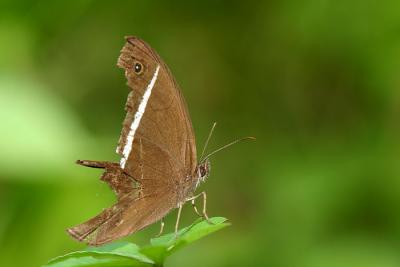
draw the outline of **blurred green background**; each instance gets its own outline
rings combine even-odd
[[[211,178],[201,187],[208,192],[209,215],[229,217],[233,226],[196,243],[169,258],[166,266],[342,266],[400,266],[400,168],[399,162],[400,68],[400,1],[335,1],[331,0],[231,1],[226,0],[180,1],[21,1],[1,0],[0,9],[0,266],[39,266],[51,258],[84,247],[66,234],[65,229],[94,215],[114,201],[113,193],[99,179],[100,171],[74,165],[75,159],[119,160],[114,150],[119,137],[128,90],[123,72],[115,66],[125,35],[138,35],[155,48],[168,64],[178,80],[188,103],[200,151],[213,121],[219,122],[210,148],[216,148],[233,139],[248,135],[256,136],[258,141],[239,144],[213,157]],[[158,223],[126,239],[143,245],[158,232]],[[183,227],[196,218],[189,205],[184,210]],[[176,212],[167,217],[167,231],[172,231]]]

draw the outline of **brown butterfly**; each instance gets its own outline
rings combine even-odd
[[[230,145],[246,138],[235,141],[217,150],[197,162],[195,138],[191,121],[185,101],[173,76],[166,65],[155,51],[147,44],[138,37],[126,37],[126,43],[122,49],[117,65],[125,70],[125,74],[130,91],[125,108],[127,112],[116,152],[122,156],[119,163],[103,161],[77,160],[78,164],[89,167],[106,169],[100,179],[108,183],[117,196],[118,200],[116,204],[104,210],[98,215],[83,223],[67,230],[70,235],[79,241],[83,241],[91,245],[100,245],[123,237],[138,231],[147,226],[163,219],[173,208],[178,208],[178,216],[175,227],[175,232],[177,232],[181,210],[184,202],[191,201],[197,214],[208,220],[206,212],[206,192],[194,195],[196,188],[208,176],[210,168],[209,157],[216,152]],[[203,196],[203,209],[201,214],[197,211],[194,201],[198,196]],[[215,123],[206,142],[207,145],[215,125]],[[163,228],[162,221],[160,235]]]

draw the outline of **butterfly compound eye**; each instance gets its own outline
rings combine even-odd
[[[134,65],[134,70],[136,74],[141,74],[143,70],[143,65],[141,63],[137,62],[135,62]]]

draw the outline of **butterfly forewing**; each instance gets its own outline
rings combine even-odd
[[[181,95],[176,82],[167,67],[153,49],[137,38],[130,37],[122,50],[118,65],[125,69],[128,85],[132,90],[126,106],[127,113],[132,112],[132,114],[127,114],[123,127],[117,151],[124,157],[123,151],[127,144],[127,137],[131,131],[132,126],[149,84],[154,75],[157,67],[159,67],[158,75],[153,87],[139,124],[135,132],[130,153],[126,159],[125,170],[137,179],[150,178],[137,172],[148,168],[164,173],[166,181],[185,179],[185,175],[192,175],[196,166],[196,151],[194,134],[185,103]],[[133,70],[136,61],[141,61],[145,69],[143,74],[137,75]]]

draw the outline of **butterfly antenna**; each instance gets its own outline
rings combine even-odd
[[[214,129],[215,128],[217,123],[215,121],[210,131],[204,146],[200,157],[200,162],[201,162],[207,147],[213,133]]]
[[[201,162],[203,162],[209,158],[216,153],[229,147],[239,142],[246,140],[256,140],[256,138],[254,137],[245,137],[233,141],[215,150],[203,158]]]

